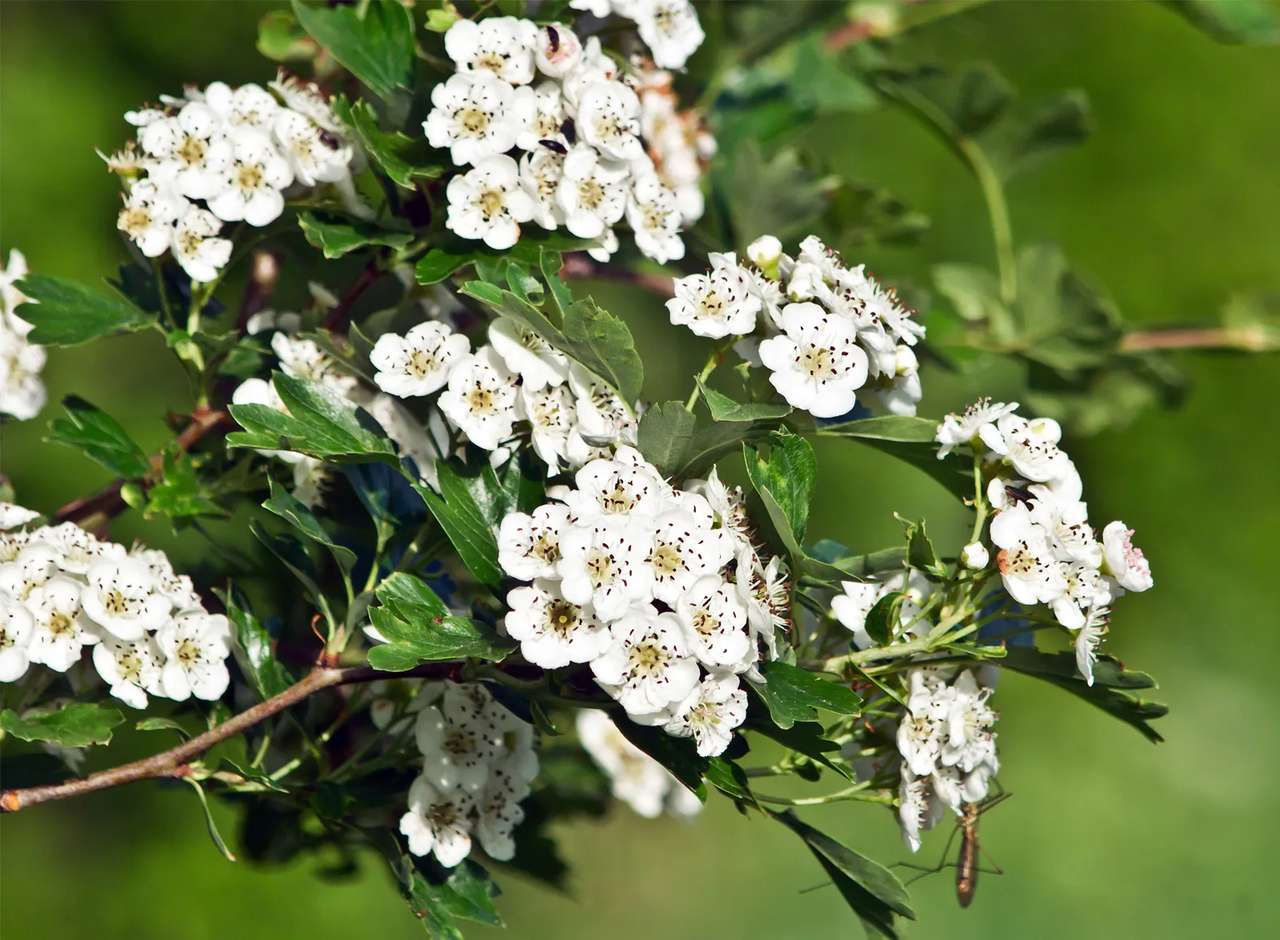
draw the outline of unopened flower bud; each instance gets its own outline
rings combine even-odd
[[[980,570],[986,567],[990,561],[988,549],[981,542],[973,542],[963,548],[961,554],[961,562],[968,568],[974,570]]]

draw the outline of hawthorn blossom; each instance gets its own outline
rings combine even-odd
[[[830,315],[814,302],[791,303],[782,310],[783,334],[763,341],[758,352],[764,365],[771,370],[770,383],[793,407],[808,411],[816,417],[837,417],[851,410],[856,402],[856,392],[866,381],[868,369],[867,355],[855,342],[853,326],[848,320]]]
[[[575,435],[574,429],[576,414],[570,390],[564,385],[549,386],[534,391],[527,385],[522,385],[517,402],[519,416],[531,424],[531,444],[535,452],[554,474],[563,466],[573,462],[570,458],[571,440]]]
[[[905,763],[902,768],[899,792],[899,820],[904,841],[912,852],[920,851],[922,831],[932,828],[943,817],[944,805],[930,785],[928,777],[916,776]]]
[[[6,264],[0,264],[0,326],[7,325],[11,331],[25,337],[31,328],[30,324],[17,315],[17,308],[21,305],[34,302],[15,285],[30,273],[25,256],[20,250],[11,247]]]
[[[631,197],[627,205],[627,220],[632,229],[636,247],[647,257],[662,264],[684,258],[685,246],[679,235],[682,220],[675,194],[654,174],[644,174],[633,181]]]
[[[33,591],[44,584],[57,573],[59,556],[55,548],[44,541],[33,539],[20,547],[13,560],[0,565],[0,590],[9,594],[17,601],[25,602]]]
[[[997,555],[997,563],[1006,591],[1018,602],[1023,604],[1052,603],[1065,589],[1065,580],[1062,570],[1053,556],[1043,530],[1035,524],[1025,506],[1015,505],[997,513],[990,526],[991,539],[1001,550]]]
[[[389,332],[380,336],[370,352],[370,359],[376,370],[374,381],[383,391],[401,398],[429,395],[444,386],[454,365],[470,352],[470,342],[464,334],[456,333],[447,325],[438,321],[427,321],[414,326],[403,336]]]
[[[226,184],[226,173],[232,163],[234,149],[222,130],[222,122],[213,109],[203,102],[189,102],[173,117],[162,117],[143,126],[139,134],[139,141],[143,150],[153,161],[149,171],[171,180],[178,193],[191,199],[210,199],[219,195]]]
[[[745,720],[747,708],[747,694],[740,688],[737,676],[712,674],[705,679],[681,702],[672,709],[672,717],[664,726],[665,732],[677,737],[694,737],[698,754],[707,757],[721,755],[731,743],[733,730]]]
[[[0,590],[0,682],[14,682],[26,673],[29,663],[29,646],[34,628],[33,619],[27,608],[6,592]]]
[[[509,156],[497,155],[480,159],[469,172],[452,177],[446,189],[448,204],[447,227],[462,238],[481,240],[492,249],[501,250],[509,248],[516,243],[520,234],[519,223],[531,221],[535,212],[534,200],[521,184],[517,164]]]
[[[700,25],[697,14],[690,0],[636,0],[628,14],[636,20],[640,37],[650,49],[655,63],[662,68],[681,69],[706,38]]]
[[[1097,658],[1097,649],[1108,632],[1109,608],[1101,606],[1090,609],[1085,616],[1084,623],[1077,632],[1074,644],[1077,670],[1089,686],[1093,686],[1094,682],[1093,668]]]
[[[634,443],[637,429],[637,421],[633,409],[618,396],[614,390],[571,362],[569,377],[569,385],[574,397],[574,403],[578,424],[577,429],[583,438],[590,444]]]
[[[1029,421],[1017,415],[1009,414],[997,419],[992,433],[989,425],[984,426],[983,439],[994,452],[1006,458],[1019,475],[1033,482],[1048,482],[1060,480],[1075,472],[1070,459],[1058,446],[1062,431],[1057,422],[1046,418]]]
[[[580,139],[613,160],[626,162],[641,159],[644,155],[644,149],[639,137],[639,123],[640,103],[635,91],[618,81],[600,81],[587,86],[582,92],[577,102],[575,126]]]
[[[969,445],[983,438],[985,429],[990,428],[985,434],[990,435],[997,421],[1017,410],[1018,403],[993,402],[991,398],[980,398],[959,414],[948,413],[939,425],[935,437],[940,446],[938,450],[938,459],[943,459],[958,447]]]
[[[566,227],[577,237],[589,239],[597,238],[623,217],[627,207],[629,170],[626,164],[605,159],[592,147],[581,144],[572,149],[564,159],[561,178],[556,193],[556,200],[563,215]]]
[[[1128,591],[1140,592],[1150,589],[1154,584],[1149,564],[1142,550],[1135,546],[1132,541],[1133,531],[1120,521],[1113,521],[1103,529],[1103,552],[1106,572],[1117,581],[1121,588]]]
[[[652,586],[652,570],[646,563],[647,541],[622,520],[601,520],[587,526],[571,526],[561,534],[557,573],[561,579],[561,590],[565,598],[576,604],[591,605],[600,618],[611,621],[623,616],[632,604],[645,598]]]
[[[430,705],[421,710],[415,724],[415,740],[424,757],[423,776],[442,791],[460,789],[473,794],[481,789],[488,777],[490,761],[496,753],[498,735],[484,713],[467,715],[461,707],[451,708],[448,716],[438,706]]]
[[[607,457],[592,460],[577,471],[574,478],[576,488],[564,497],[578,523],[585,524],[598,518],[611,518],[617,520],[655,518],[664,507],[667,490],[666,484],[648,464],[632,448],[620,446],[612,459]]]
[[[732,541],[723,530],[711,530],[700,525],[691,514],[682,510],[674,510],[663,513],[655,520],[651,543],[646,563],[652,574],[653,595],[660,600],[672,606],[701,576],[716,572],[733,558],[734,548]]]
[[[717,339],[732,335],[747,335],[755,329],[757,316],[761,308],[760,299],[752,294],[743,271],[734,262],[716,267],[707,274],[696,274],[676,279],[674,283],[674,297],[665,303],[672,325],[685,325],[696,335]]]
[[[488,338],[495,351],[500,355],[510,371],[520,376],[524,387],[534,390],[563,384],[567,379],[569,366],[567,357],[555,349],[535,331],[506,318],[498,318],[491,323],[488,332]]]
[[[117,229],[127,234],[145,257],[158,257],[170,248],[174,233],[174,224],[186,211],[189,205],[186,199],[159,186],[152,179],[142,179],[133,184],[124,198],[124,205],[117,218]]]
[[[435,148],[448,149],[455,166],[475,164],[488,157],[504,153],[513,147],[523,127],[530,123],[536,109],[533,91],[520,94],[508,83],[489,75],[458,73],[433,88],[431,96],[433,107],[423,125],[429,143]]]
[[[18,420],[28,420],[36,416],[47,402],[47,391],[39,375],[46,362],[46,354],[43,347],[30,343],[22,336],[0,322],[0,415],[9,415]]]
[[[174,257],[194,282],[210,282],[217,279],[219,270],[229,262],[233,243],[228,239],[216,237],[221,229],[221,223],[215,215],[207,210],[191,206],[176,221],[171,248]]]
[[[40,513],[10,502],[0,501],[0,532],[20,527],[40,517]]]
[[[96,672],[108,684],[111,695],[136,709],[146,709],[149,695],[163,696],[162,669],[162,654],[151,635],[130,642],[106,634],[93,649],[92,659]]]
[[[515,378],[507,369],[501,358],[491,346],[485,346],[458,361],[449,374],[448,387],[439,397],[439,407],[449,420],[475,445],[485,450],[493,451],[510,435],[517,416]]]
[[[219,194],[209,200],[209,209],[223,221],[244,221],[255,227],[265,226],[280,216],[284,208],[283,190],[293,182],[293,172],[288,161],[279,153],[265,134],[257,130],[242,128],[231,133],[232,159],[227,171],[224,187]]]
[[[535,63],[539,71],[553,78],[563,78],[577,68],[583,57],[583,45],[574,31],[562,23],[554,23],[543,26],[535,38]]]
[[[988,565],[990,558],[987,548],[980,542],[972,542],[964,546],[961,552],[960,561],[965,567],[971,570],[982,570]]]
[[[540,148],[533,152],[522,155],[519,166],[521,182],[534,204],[533,221],[544,229],[554,230],[564,223],[563,212],[557,197],[563,174],[565,159],[564,155],[545,148]]]
[[[100,636],[82,611],[79,584],[64,576],[55,576],[31,592],[25,602],[32,619],[32,630],[28,646],[28,656],[32,662],[43,664],[57,672],[66,672],[80,657],[83,647],[98,642]]]
[[[296,181],[306,186],[314,186],[324,183],[338,183],[349,178],[354,152],[350,143],[331,128],[323,126],[311,117],[291,109],[280,109],[272,123],[272,135],[281,147]]]
[[[463,18],[455,21],[445,34],[444,40],[446,53],[456,64],[461,73],[490,73],[497,78],[514,85],[523,85],[531,82],[534,76],[534,50],[539,37],[537,26],[531,21],[508,16],[498,16],[475,21]]]
[[[590,607],[571,603],[559,595],[554,582],[538,579],[532,585],[513,589],[507,596],[508,612],[503,623],[507,633],[521,643],[521,653],[527,661],[545,669],[555,669],[574,663],[589,662],[604,653],[611,641],[608,627],[596,618]]]
[[[224,82],[216,81],[209,84],[203,91],[204,103],[223,121],[224,125],[233,130],[243,128],[269,133],[275,116],[281,109],[279,103],[267,90],[256,84],[249,83],[233,89]]]
[[[166,697],[182,702],[193,695],[197,698],[211,701],[220,698],[226,690],[230,680],[225,661],[229,651],[230,629],[227,618],[219,614],[208,614],[202,611],[182,614],[156,633],[157,643],[165,658],[162,674],[162,683]]]
[[[498,535],[498,563],[509,576],[520,580],[527,581],[554,576],[560,556],[560,534],[568,523],[569,510],[559,503],[544,503],[529,514],[509,512],[500,523]]]
[[[610,625],[613,645],[590,664],[597,683],[622,705],[632,719],[642,723],[666,722],[666,709],[686,700],[699,681],[699,667],[692,655],[684,629],[672,613],[659,614],[651,605],[636,606]]]
[[[134,559],[127,558],[118,560],[104,560],[96,563],[86,572],[87,588],[80,597],[84,611],[94,622],[121,640],[138,640],[148,631],[157,629],[165,622],[171,612],[171,605],[157,590],[155,579],[144,563]]]
[[[407,837],[409,850],[413,855],[422,856],[433,853],[441,865],[451,868],[457,865],[470,853],[471,845],[469,814],[473,805],[474,797],[462,789],[444,790],[433,786],[425,777],[419,776],[411,786],[408,798],[408,811],[400,818],[399,831]]]
[[[654,818],[662,814],[665,809],[675,815],[690,816],[702,811],[702,803],[655,760],[630,742],[604,712],[584,709],[577,713],[576,726],[579,741],[592,759],[609,776],[612,795],[643,817]]]

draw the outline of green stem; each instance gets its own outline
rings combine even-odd
[[[1002,185],[996,172],[983,150],[967,138],[961,137],[956,140],[956,146],[977,180],[985,201],[992,231],[1002,300],[1007,306],[1016,302],[1018,293],[1016,256],[1009,212]]]
[[[684,406],[686,411],[692,413],[697,402],[700,398],[702,393],[702,386],[718,366],[723,357],[726,347],[718,344],[710,353],[695,381],[694,386]]]
[[[788,798],[752,793],[757,801],[774,804],[798,807],[823,805],[846,801],[854,801],[893,805],[897,800],[889,793],[880,791],[867,793],[870,782],[864,782],[837,792],[818,797],[798,798]]]

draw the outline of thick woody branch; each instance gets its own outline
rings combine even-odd
[[[220,742],[240,733],[323,690],[341,685],[407,677],[436,678],[447,676],[459,664],[449,662],[428,664],[406,672],[390,673],[367,667],[330,668],[318,667],[288,689],[176,747],[156,755],[95,773],[87,777],[50,785],[3,791],[0,795],[0,812],[14,812],[41,803],[69,798],[145,779],[179,779],[192,774],[191,762]]]

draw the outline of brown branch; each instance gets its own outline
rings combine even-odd
[[[357,279],[340,299],[337,305],[330,310],[324,322],[324,327],[331,331],[339,330],[344,326],[351,309],[363,293],[386,273],[378,264],[376,260],[371,260],[362,271]]]
[[[565,257],[560,275],[566,279],[587,279],[616,281],[633,285],[664,298],[670,298],[674,294],[673,280],[670,276],[631,271],[626,269],[598,264],[585,255],[572,254]]]
[[[1170,329],[1130,332],[1122,338],[1119,346],[1120,352],[1141,352],[1159,350],[1192,349],[1218,349],[1251,352],[1275,351],[1278,344],[1261,329],[1237,328],[1174,328]]]
[[[122,478],[114,481],[95,494],[69,502],[56,511],[54,518],[59,522],[71,521],[80,523],[99,516],[109,519],[128,508],[120,492],[127,481]],[[190,421],[176,439],[179,450],[187,451],[212,431],[227,421],[230,417],[226,411],[201,407],[193,413]],[[150,460],[153,473],[162,469],[164,457],[163,453],[153,455]]]
[[[50,785],[3,791],[0,795],[0,811],[12,813],[40,803],[69,798],[145,779],[182,778],[190,776],[193,771],[191,762],[218,743],[239,733],[323,690],[341,685],[407,677],[438,678],[448,676],[459,664],[448,662],[428,664],[405,672],[385,672],[366,666],[339,668],[317,667],[293,686],[178,746],[158,754],[92,774],[87,777]]]

